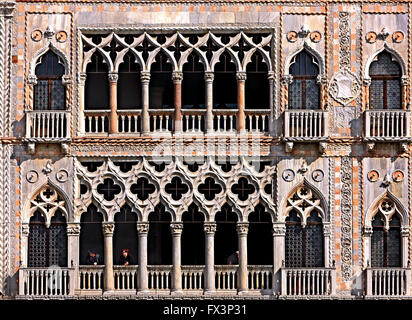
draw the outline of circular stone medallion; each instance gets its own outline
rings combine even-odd
[[[379,175],[378,171],[375,170],[371,170],[368,174],[367,176],[369,181],[372,182],[376,182],[378,180],[379,176]]]
[[[285,181],[290,182],[294,180],[295,176],[295,174],[293,170],[291,169],[287,169],[283,171],[282,176]]]

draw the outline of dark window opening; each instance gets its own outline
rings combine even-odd
[[[317,82],[317,77],[319,73],[319,62],[305,50],[294,56],[294,60],[290,67],[289,72],[293,77],[293,81],[289,86],[289,92],[288,96],[289,100],[288,105],[289,109],[320,109],[320,88]]]
[[[104,179],[103,183],[97,185],[97,192],[101,194],[103,194],[105,200],[106,200],[110,201],[114,199],[115,195],[119,194],[121,190],[120,186],[116,185],[112,179]]]
[[[398,62],[394,59],[390,53],[384,51],[377,56],[377,60],[371,63],[369,73],[371,80],[371,84],[369,90],[369,103],[371,109],[401,109],[402,105],[401,68]]]
[[[64,64],[56,54],[49,49],[40,59],[40,64],[36,66],[35,72],[37,79],[37,83],[34,87],[34,110],[65,110],[65,103],[66,97],[65,87],[62,82],[62,77],[64,74]]]
[[[155,61],[151,67],[151,75],[149,93],[150,99],[149,97],[150,108],[155,109],[162,109],[173,108],[174,104],[174,87],[172,79],[172,66],[167,60],[167,56],[163,52],[159,52],[156,57]]]
[[[273,243],[272,226],[273,226],[270,214],[266,212],[264,207],[262,204],[258,204],[253,212],[249,216],[249,227],[247,243],[248,247],[248,265],[273,265]]]
[[[222,191],[222,187],[217,183],[216,184],[215,179],[209,177],[205,179],[204,183],[200,184],[198,188],[199,192],[204,195],[205,199],[210,201],[214,199],[216,195],[220,193]]]
[[[122,249],[127,249],[130,251],[128,253],[130,258],[129,265],[133,265],[137,264],[138,252],[138,247],[137,238],[138,240],[137,228],[136,221],[137,223],[137,218],[136,214],[132,211],[130,206],[125,205],[121,208],[120,212],[116,213],[114,219],[115,223],[115,227],[113,237],[113,257],[115,265],[124,265],[121,263]]]
[[[154,193],[156,188],[153,184],[149,182],[147,178],[143,177],[138,179],[137,179],[136,183],[131,185],[131,192],[135,194],[137,194],[138,199],[143,201],[148,199],[150,195],[150,194]]]
[[[102,225],[103,219],[103,215],[97,211],[97,207],[93,204],[90,204],[86,212],[83,213],[81,217],[80,242],[80,264],[85,265],[89,264],[88,259],[89,251],[96,253],[96,257],[99,256],[99,260],[98,264],[103,265],[104,263],[104,241]]]
[[[269,91],[268,68],[264,62],[261,54],[255,53],[251,58],[251,62],[247,66],[246,71],[247,75],[245,85],[245,109],[269,109]]]
[[[96,172],[99,167],[102,166],[104,162],[102,161],[84,161],[80,163],[82,166],[86,167],[89,172]]]
[[[194,109],[205,108],[205,88],[204,71],[204,67],[199,58],[198,54],[192,52],[189,56],[187,63],[184,64],[183,69],[182,94],[182,108],[192,108]]]
[[[141,109],[141,84],[140,73],[141,69],[139,64],[136,61],[136,57],[132,53],[128,52],[124,57],[124,62],[119,65],[118,74],[118,82],[117,86],[118,94],[118,102],[117,100],[119,110],[126,109]]]
[[[232,210],[231,206],[226,203],[222,206],[221,210],[215,216],[216,225],[215,240],[215,265],[224,265],[228,264],[228,258],[238,250],[238,237],[236,228],[236,224],[238,220],[238,216]]]
[[[231,188],[232,192],[238,195],[238,198],[242,201],[244,201],[248,199],[249,195],[253,194],[255,192],[255,188],[254,185],[249,183],[247,179],[242,177],[243,178],[239,178],[238,183],[234,184]]]
[[[109,88],[108,71],[108,67],[103,58],[100,54],[94,53],[91,58],[91,62],[87,66],[86,72],[85,95],[85,110],[110,110],[109,97]]]
[[[166,184],[165,189],[167,193],[171,194],[173,200],[179,200],[182,198],[183,194],[187,193],[189,191],[189,187],[185,184],[182,182],[181,178],[177,177],[173,177],[170,183]]]
[[[127,161],[117,162],[117,161],[112,163],[119,167],[121,172],[125,172],[123,173],[129,172],[132,168],[132,167],[138,163],[137,161]]]
[[[172,237],[170,228],[170,224],[171,218],[170,214],[166,212],[164,206],[160,204],[156,206],[154,211],[149,214],[149,222],[148,245],[148,265],[172,265]]]
[[[203,227],[204,216],[199,210],[196,204],[192,203],[188,208],[188,210],[184,212],[182,216],[183,226],[182,236],[181,241],[182,265],[205,265],[205,237]]]
[[[236,66],[231,60],[231,56],[226,51],[221,54],[219,61],[215,66],[213,86],[213,98],[214,108],[237,109],[237,89],[236,70]]]

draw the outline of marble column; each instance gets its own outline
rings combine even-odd
[[[170,225],[172,236],[172,249],[173,253],[172,260],[173,265],[172,274],[172,286],[171,291],[176,294],[178,293],[182,293],[181,265],[181,236],[183,229],[183,223],[179,222],[172,222]]]
[[[150,131],[150,118],[148,110],[149,110],[149,90],[150,76],[150,72],[141,72],[141,76],[142,96],[142,102],[141,123],[141,129],[143,134],[148,134]]]
[[[216,222],[204,222],[205,242],[205,290],[204,288],[205,294],[210,294],[215,292],[215,280],[214,259],[214,237],[216,230]]]
[[[274,77],[275,79],[273,70],[268,72],[268,73],[269,91],[269,103],[268,105],[270,110],[269,121],[268,120],[269,126],[269,132],[270,134],[274,134]]]
[[[245,118],[245,90],[246,72],[238,72],[236,73],[237,85],[237,102],[238,106],[237,121],[237,129],[239,133],[245,133],[246,129],[245,124],[246,119]]]
[[[110,89],[110,120],[109,133],[118,133],[118,127],[117,106],[117,88],[118,74],[113,72],[112,72],[108,74]]]
[[[401,77],[402,93],[402,109],[404,110],[408,110],[407,104],[408,100],[408,95],[409,81],[410,81],[408,76],[403,76]]]
[[[330,223],[325,223],[327,222],[323,223],[323,227],[324,243],[324,264],[325,268],[329,268],[330,266],[329,256],[330,248],[330,243],[331,227]]]
[[[325,96],[326,88],[325,90],[326,83],[326,79],[325,75],[320,75],[322,74],[318,75],[316,81],[320,88],[319,102],[320,104],[320,110],[325,110]]]
[[[182,125],[182,110],[181,112],[182,98],[181,96],[182,92],[182,87],[183,73],[178,71],[174,71],[172,74],[172,78],[174,85],[174,132],[177,133],[181,133],[183,128]]]
[[[138,291],[142,293],[148,292],[148,277],[147,262],[148,258],[147,253],[147,242],[149,227],[149,222],[138,222],[137,225],[138,239],[139,237],[138,246],[138,254],[139,286]]]
[[[80,247],[79,245],[80,235],[80,231],[81,227],[80,223],[72,223],[67,224],[68,249],[68,267],[73,269],[73,273],[71,273],[69,289],[69,294],[73,294],[75,289],[79,289],[80,287],[78,282],[79,276],[78,277],[79,271],[79,251]]]
[[[364,102],[363,100],[364,105],[364,107],[363,105],[364,110],[368,110],[370,108],[369,105],[369,90],[371,83],[371,79],[369,78],[370,79],[365,78],[363,81],[364,89]],[[368,131],[368,127],[366,127],[367,129]]]
[[[104,292],[110,292],[114,290],[114,285],[113,262],[113,235],[115,226],[113,222],[103,222],[102,226],[104,235],[104,260],[105,264],[104,273]]]
[[[79,98],[78,119],[78,123],[77,134],[81,136],[85,134],[85,119],[84,115],[85,105],[85,86],[86,78],[87,76],[85,72],[80,72],[78,76],[78,82]]]
[[[364,245],[364,267],[365,267],[369,268],[371,265],[371,239],[373,230],[372,227],[368,226],[365,226],[363,229]]]
[[[238,279],[238,293],[240,294],[248,291],[248,279],[247,256],[247,239],[249,223],[245,222],[238,222],[236,227],[238,235],[239,260]]]
[[[204,78],[205,80],[205,94],[206,116],[206,133],[213,133],[213,101],[213,87],[214,73],[212,72],[205,72]]]
[[[401,253],[402,251],[401,257],[402,261],[401,259],[402,268],[406,268],[410,266],[408,266],[408,262],[409,254],[408,256],[409,249],[408,245],[409,233],[409,228],[408,226],[405,226],[401,227],[401,240],[402,238],[401,247]]]
[[[24,223],[22,224],[21,233],[21,244],[20,251],[21,257],[20,264],[19,269],[20,267],[19,274],[19,295],[24,295],[24,283],[25,285],[24,279],[24,275],[23,270],[20,269],[23,268],[27,268],[28,264],[28,246],[29,230],[29,225],[28,223]]]
[[[281,222],[273,224],[272,234],[273,236],[273,288],[274,294],[280,294],[281,290],[281,270],[285,256],[285,240],[286,228],[285,223]]]

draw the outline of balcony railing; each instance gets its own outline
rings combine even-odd
[[[285,139],[289,141],[321,141],[327,139],[329,135],[328,116],[328,112],[320,110],[285,110]]]
[[[237,290],[237,274],[238,266],[236,265],[215,265],[215,282],[216,290],[221,291],[233,290]]]
[[[203,265],[193,266],[195,265],[191,265],[189,266],[183,266],[181,267],[182,273],[182,289],[185,290],[203,290],[204,288],[204,271],[205,267]]]
[[[93,292],[102,292],[104,284],[104,266],[100,265],[96,266],[79,266],[78,283],[78,288],[81,290]]]
[[[149,290],[156,291],[169,291],[171,288],[171,282],[172,266],[170,265],[151,265],[147,267],[148,271],[148,280]]]
[[[117,290],[127,290],[136,291],[138,288],[138,266],[134,265],[128,266],[118,266],[118,265],[113,267],[114,277],[114,289]]]
[[[281,295],[286,296],[318,296],[335,295],[336,270],[332,268],[281,268]]]
[[[73,295],[74,291],[74,268],[21,268],[19,271],[19,295],[26,296],[57,296],[55,297]]]
[[[26,139],[31,141],[48,142],[63,142],[70,139],[70,112],[63,110],[46,111],[44,110],[26,111]]]
[[[367,110],[365,113],[365,139],[372,141],[400,141],[407,140],[410,136],[410,111],[402,110]]]
[[[85,123],[84,125],[85,133],[90,134],[101,134],[108,133],[109,129],[109,121],[110,111],[94,110],[89,110],[84,112],[84,119]]]
[[[248,265],[248,286],[249,290],[262,290],[260,291],[268,290],[272,290],[273,286],[273,266],[253,265]]]
[[[385,297],[390,296],[404,296],[409,295],[410,269],[402,268],[367,268],[366,271],[366,296],[381,296]]]

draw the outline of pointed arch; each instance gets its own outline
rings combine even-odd
[[[59,57],[63,63],[64,69],[64,75],[70,75],[71,69],[70,63],[69,60],[64,52],[60,50],[51,42],[47,44],[47,45],[40,49],[35,53],[33,58],[30,63],[29,70],[29,75],[31,76],[35,76],[35,70],[38,64],[41,63],[41,57],[47,53],[49,51],[51,51]]]
[[[364,78],[367,80],[371,79],[370,75],[369,74],[370,67],[373,62],[376,61],[379,54],[385,51],[389,53],[396,62],[400,65],[401,69],[401,76],[403,76],[407,74],[407,68],[405,63],[400,53],[399,53],[394,49],[390,47],[386,42],[382,47],[374,52],[367,60],[365,64],[364,73]]]
[[[324,60],[319,52],[313,48],[305,41],[302,46],[295,51],[286,58],[284,66],[284,69],[283,76],[290,75],[289,69],[290,71],[290,67],[293,63],[297,55],[301,52],[306,50],[308,54],[312,56],[313,58],[317,60],[317,64],[319,68],[319,74],[324,76],[325,72],[325,64]]]

